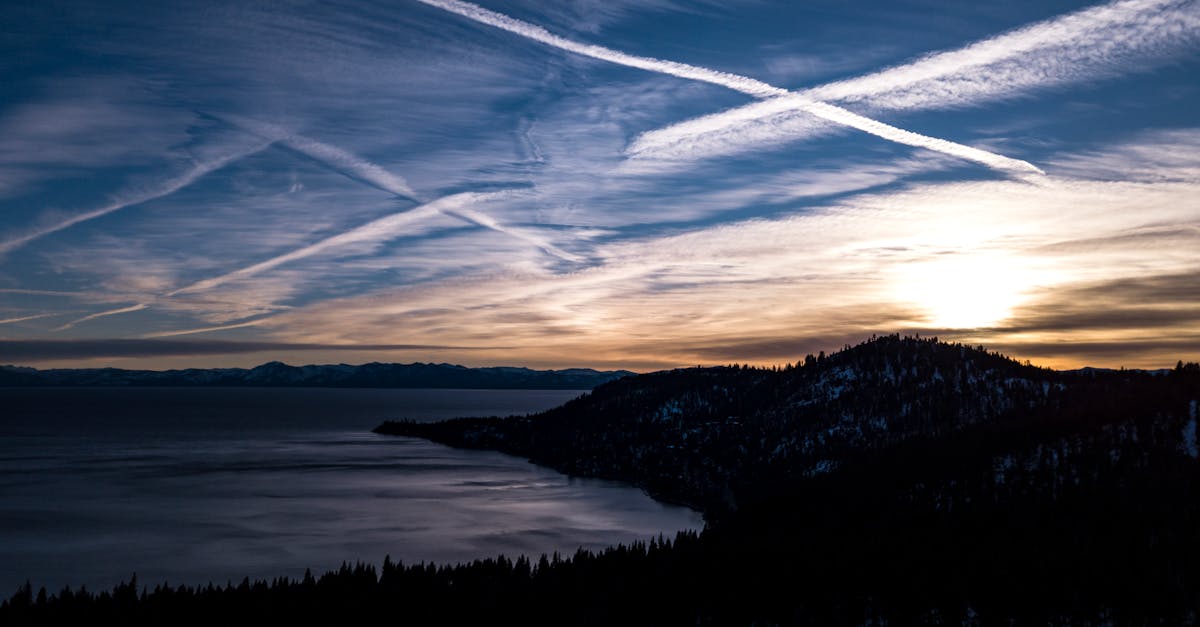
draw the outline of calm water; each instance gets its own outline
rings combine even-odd
[[[566,391],[260,389],[108,389],[0,389],[0,597],[6,597],[28,579],[53,591],[65,586],[108,587],[136,571],[140,582],[207,583],[252,577],[301,576],[307,566],[317,573],[349,561],[380,562],[386,553],[401,561],[461,561],[503,553],[573,552],[579,546],[595,548],[701,526],[700,517],[689,509],[658,504],[634,488],[606,481],[574,479],[503,454],[457,450],[414,439],[372,435],[368,430],[386,418],[437,419],[456,416],[524,413],[552,407],[581,393]]]

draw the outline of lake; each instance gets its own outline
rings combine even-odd
[[[437,420],[451,417],[520,414],[551,408],[584,392],[576,391],[261,388],[30,388],[0,390],[0,597],[6,598],[27,580],[54,592],[66,585],[105,589],[136,572],[140,583],[200,584],[282,576],[300,577],[308,567],[316,574],[356,560],[378,564],[389,553],[397,561],[459,562],[501,554],[573,553],[580,546],[593,549],[702,527],[700,515],[690,509],[657,503],[636,488],[608,481],[575,478],[499,453],[454,449],[420,440],[371,434],[370,429],[385,419]]]

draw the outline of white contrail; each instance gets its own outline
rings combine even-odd
[[[368,184],[380,190],[411,199],[418,199],[417,195],[404,178],[338,147],[298,134],[278,125],[248,119],[237,116],[222,116],[220,118],[251,133],[286,146],[334,169]]]
[[[418,0],[418,1],[533,40],[574,53],[622,65],[723,86],[762,99],[794,95],[787,90],[747,77],[665,60],[631,55],[599,46],[572,41],[551,33],[540,27],[460,0]],[[796,106],[810,114],[837,124],[851,127],[898,143],[925,148],[981,163],[997,169],[1019,172],[1041,172],[1037,167],[1027,162],[903,130],[806,97],[796,96]]]
[[[82,293],[54,290],[41,290],[13,288],[0,288],[0,293],[5,293],[29,295],[57,296],[62,297],[79,297]]]
[[[460,207],[452,209],[442,209],[443,213],[501,232],[534,245],[550,254],[566,261],[577,263],[585,261],[583,257],[565,251],[555,246],[547,240],[524,229],[503,225],[491,217],[479,211],[465,207]]]
[[[484,8],[474,4],[457,0],[417,0],[423,3],[554,47],[585,56],[631,67],[719,85],[760,98],[766,98],[787,94],[788,91],[748,77],[660,59],[632,55],[600,46],[576,42],[551,33],[543,28]]]
[[[417,200],[417,194],[402,177],[398,176],[375,164],[360,158],[337,147],[305,137],[297,135],[292,135],[282,140],[283,144],[295,150],[334,167],[351,172],[354,176],[375,187],[394,194]]]
[[[205,279],[168,293],[168,297],[211,289],[229,282],[259,274],[285,264],[316,255],[331,249],[352,244],[377,241],[396,236],[401,228],[418,221],[439,214],[439,210],[430,203],[402,212],[383,217],[346,232],[326,238],[315,243],[240,269],[215,277]]]
[[[913,62],[855,78],[681,122],[637,136],[626,151],[632,158],[690,159],[737,153],[765,144],[810,137],[829,130],[806,122],[810,100],[860,104],[872,110],[895,110],[960,107],[1018,95],[1030,89],[1080,82],[1110,75],[1135,63],[1169,58],[1169,53],[1200,43],[1200,7],[1195,0],[1123,0],[1040,22],[957,49],[929,55]]]
[[[1135,61],[1166,57],[1167,52],[1200,43],[1200,4],[1194,0],[1119,0],[1036,23],[955,50],[928,55],[913,62],[852,79],[834,82],[802,93],[812,98],[842,102],[864,102],[871,106],[893,109],[971,104],[980,96],[1005,96],[1021,89],[1086,80],[1115,72]]]
[[[197,282],[171,292],[166,296],[172,296],[206,290],[236,280],[259,274],[284,264],[316,255],[332,249],[354,244],[378,242],[399,236],[411,223],[440,214],[448,215],[529,241],[551,253],[571,261],[580,261],[578,257],[557,249],[541,238],[500,225],[486,215],[470,209],[469,205],[512,196],[512,191],[482,193],[468,192],[450,195],[411,209],[380,218],[345,232],[327,238],[307,246],[219,276]]]
[[[205,333],[256,326],[266,322],[270,318],[263,318],[246,322],[224,325],[173,331],[152,333],[141,336],[144,339],[153,339]]]
[[[147,303],[139,303],[134,305],[126,307],[94,313],[69,322],[53,330],[56,331],[61,331],[69,329],[81,323],[99,318],[144,310],[150,305]]]
[[[0,319],[0,324],[7,324],[39,319],[57,315],[61,315],[54,313],[44,313],[42,314],[32,315],[20,317],[4,319]]]
[[[129,193],[102,207],[64,219],[50,226],[43,227],[21,236],[0,242],[0,254],[8,253],[35,240],[78,224],[110,214],[125,208],[170,195],[191,184],[200,178],[231,163],[267,148],[273,142],[267,141],[213,160],[194,164],[189,170],[178,176],[149,189]]]

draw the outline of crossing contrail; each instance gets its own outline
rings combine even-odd
[[[857,77],[688,120],[638,135],[625,152],[634,159],[686,160],[739,152],[782,141],[800,139],[825,132],[829,129],[808,123],[810,101],[858,104],[870,110],[914,110],[961,107],[1018,96],[1033,89],[1081,82],[1106,76],[1128,67],[1145,67],[1171,58],[1172,54],[1200,44],[1200,4],[1194,0],[1123,0],[1086,9],[1033,24],[956,49],[924,56],[915,61]]]
[[[417,0],[422,3],[570,52],[630,67],[718,85],[761,99],[793,97],[796,108],[821,119],[860,130],[897,143],[929,149],[980,163],[999,170],[1021,173],[1042,173],[1040,169],[1028,162],[905,130],[856,114],[836,106],[814,100],[752,78],[672,61],[632,55],[600,46],[573,41],[554,34],[541,27],[459,0]]]

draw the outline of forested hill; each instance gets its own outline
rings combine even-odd
[[[508,389],[568,389],[583,390],[633,373],[626,371],[598,371],[589,369],[537,370],[518,367],[494,367],[470,368],[459,365],[422,363],[403,364],[383,363],[291,366],[280,362],[269,362],[250,369],[234,368],[190,369],[158,371],[108,368],[39,370],[26,367],[0,366],[0,387],[98,386],[143,387],[298,387]]]
[[[592,393],[545,413],[524,417],[461,419],[437,423],[388,422],[375,429],[380,433],[423,437],[454,446],[493,449],[519,455],[571,474],[623,480],[640,485],[660,498],[690,504],[714,516],[769,495],[783,485],[829,473],[855,460],[911,442],[939,440],[963,431],[990,435],[979,462],[993,469],[996,483],[1039,482],[1038,472],[1053,464],[1068,473],[1073,464],[1100,462],[1083,458],[1103,453],[1115,461],[1172,451],[1195,456],[1197,387],[1181,366],[1173,372],[1083,370],[1066,373],[1035,367],[977,348],[925,339],[885,336],[827,356],[812,356],[782,369],[731,367],[680,369],[625,378],[597,387]]]

